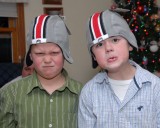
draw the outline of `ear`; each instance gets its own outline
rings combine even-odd
[[[94,54],[92,52],[92,57],[95,62],[96,60],[96,58]]]
[[[133,49],[133,47],[129,45],[129,51],[132,51]]]
[[[96,61],[96,58],[92,50],[92,46],[91,48],[91,52],[90,50],[92,59]]]
[[[29,55],[31,60],[33,61],[31,53]]]

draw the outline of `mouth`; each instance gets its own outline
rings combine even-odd
[[[51,68],[55,66],[53,66],[42,66],[45,68]]]
[[[106,60],[110,63],[113,62],[117,60],[117,57],[111,57]]]

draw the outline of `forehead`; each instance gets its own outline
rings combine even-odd
[[[95,44],[106,42],[104,41],[111,41],[115,39],[126,39],[121,36],[112,36],[110,37],[109,37],[103,40],[99,40],[98,43]]]
[[[116,36],[111,36],[108,38],[104,40],[106,40],[119,39],[126,39],[123,37],[118,35]]]
[[[49,42],[47,43],[34,44],[32,45],[32,49],[46,50],[50,50],[59,49],[61,48],[55,43],[51,43]]]

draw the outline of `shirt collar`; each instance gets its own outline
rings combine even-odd
[[[152,83],[152,81],[148,79],[148,75],[146,74],[145,76],[145,73],[149,72],[144,69],[139,65],[135,62],[131,60],[130,59],[130,63],[134,66],[136,67],[136,72],[134,78],[136,83],[139,87],[140,89],[144,84],[145,83]]]
[[[72,80],[69,76],[66,70],[64,68],[62,71],[63,76],[64,74],[65,80],[64,86],[60,87],[62,88],[57,89],[57,91],[65,91],[63,90],[67,89],[73,93],[78,94],[79,93],[77,89],[76,90],[73,83],[72,85]],[[32,72],[34,73],[28,77],[30,80],[28,87],[27,94],[28,94],[34,90],[34,89],[38,88],[42,90],[43,90],[43,88],[40,83],[37,77],[37,76],[36,72]]]
[[[141,75],[143,74],[145,70],[141,67],[135,62],[131,60],[129,60],[129,63],[135,67],[136,69],[136,71],[135,76],[134,76],[137,83],[140,88],[141,88],[144,83],[150,82],[151,84],[151,81],[149,81],[147,76],[145,75]],[[105,71],[103,71],[97,74],[99,76],[97,77],[96,78],[96,82],[100,84],[104,82],[105,81],[107,83],[109,83],[108,77],[105,76],[107,76],[107,72]]]
[[[73,83],[73,79],[70,78],[66,70],[64,69],[62,70],[62,74],[63,74],[65,78],[65,82],[64,86],[63,86],[56,91],[65,91],[63,90],[67,89],[73,93],[78,94],[79,94],[79,91],[78,91]]]

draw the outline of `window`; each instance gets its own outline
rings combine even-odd
[[[0,62],[5,62],[20,63],[24,56],[25,52],[25,36],[24,19],[24,8],[23,3],[18,3],[17,5],[16,3],[17,11],[17,17],[8,17],[0,16]]]

